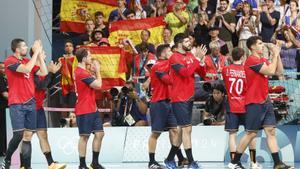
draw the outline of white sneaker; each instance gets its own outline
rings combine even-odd
[[[250,164],[250,169],[262,169],[261,163],[260,165],[257,161],[256,163],[252,162]]]
[[[245,169],[242,165],[241,163],[236,164],[230,163],[226,166],[230,169]]]

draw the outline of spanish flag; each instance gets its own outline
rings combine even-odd
[[[157,45],[163,42],[162,37],[162,33],[165,26],[164,18],[162,17],[153,17],[151,18],[142,19],[136,20],[124,20],[113,22],[111,24],[109,41],[112,46],[116,46],[124,39],[128,38],[132,40],[134,44],[138,44],[142,42],[141,41],[140,35],[142,30],[146,29],[150,31],[151,32],[151,36],[150,37],[149,42],[155,44],[153,45]]]
[[[61,71],[61,84],[62,92],[63,96],[65,96],[71,92],[75,92],[74,77],[74,72],[78,64],[78,62],[75,56],[71,57],[63,57],[59,58],[59,62],[62,64]]]
[[[60,24],[60,28],[61,32],[71,32],[84,33],[85,31],[85,23],[86,19],[90,19],[88,18],[94,19],[94,16],[95,12],[99,11],[103,12],[105,19],[104,21],[107,22],[108,20],[109,15],[111,11],[117,8],[117,4],[116,0],[62,0],[61,2],[61,6],[60,15],[61,19]]]
[[[124,50],[118,47],[101,47],[95,46],[97,47],[89,46],[81,46],[89,49],[92,55],[92,58],[96,59],[100,61],[100,72],[102,79],[102,89],[105,90],[109,89],[114,86],[122,86],[125,84],[126,78],[125,73],[127,70],[125,57],[124,52]]]

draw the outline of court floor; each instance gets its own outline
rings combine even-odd
[[[109,163],[103,163],[105,164],[101,164],[107,169],[147,169],[147,163],[113,163],[115,164]],[[227,164],[223,163],[206,162],[202,162],[200,163],[199,163],[203,169],[227,169]],[[32,164],[32,169],[47,169],[47,168],[46,164]],[[271,163],[262,163],[263,169],[273,169],[273,164]],[[78,169],[78,164],[72,163],[68,164],[67,165],[67,169]],[[300,169],[300,163],[298,163],[294,165],[297,169]],[[19,169],[19,167],[17,166],[12,166],[11,169]],[[244,163],[244,167],[249,168],[249,165],[245,164]]]

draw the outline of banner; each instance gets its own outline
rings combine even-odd
[[[74,72],[78,64],[78,62],[75,56],[73,57],[63,57],[59,58],[59,62],[62,64],[61,71],[61,81],[62,95],[65,96],[70,92],[74,92],[75,91],[74,78]]]
[[[104,16],[104,21],[107,22],[111,11],[117,8],[117,4],[116,0],[66,0],[62,0],[61,2],[60,19],[60,30],[63,32],[69,32],[84,33],[85,31],[85,23],[86,19],[90,18],[94,19],[94,16],[95,12],[99,11],[103,12]]]
[[[127,71],[126,62],[123,49],[122,49],[118,47],[98,47],[84,46],[80,46],[85,48],[89,49],[91,53],[93,58],[99,60],[100,62],[100,72],[102,79],[102,89],[105,90],[109,89],[114,86],[122,86],[124,85],[126,81],[126,77],[125,72]]]
[[[141,43],[141,39],[140,35],[142,30],[146,29],[150,31],[151,35],[149,41],[149,42],[154,44],[155,45],[161,44],[163,42],[162,37],[162,33],[165,26],[164,19],[163,17],[154,17],[150,18],[135,20],[124,20],[113,22],[111,23],[109,41],[112,46],[117,46],[121,40],[128,38],[131,39],[135,45]]]

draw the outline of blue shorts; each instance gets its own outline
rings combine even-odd
[[[225,117],[225,131],[232,132],[237,132],[239,128],[240,125],[244,125],[245,127],[245,120],[246,114],[244,113],[238,113],[226,112]]]
[[[31,99],[31,100],[24,104],[14,104],[9,106],[11,122],[13,131],[21,131],[26,129],[27,130],[35,131],[36,129],[36,123],[37,119],[36,114],[36,104],[35,99]]]
[[[176,118],[176,119],[178,126],[189,126],[191,125],[192,117],[193,102],[191,101],[188,101],[184,102],[178,102],[172,103],[172,110]]]
[[[95,132],[99,132],[103,131],[103,127],[102,120],[101,120],[99,112],[98,111],[93,113],[88,114],[80,115],[76,117],[77,125],[79,130],[79,134],[82,135],[90,135],[90,134]]]
[[[262,104],[252,104],[246,105],[246,112],[245,129],[248,131],[257,131],[263,128],[264,127],[276,127],[276,121],[272,103],[269,100]]]
[[[168,101],[164,100],[163,101],[159,101],[154,103],[151,103],[150,108],[151,126],[152,132],[157,132],[159,133],[167,130],[171,128],[177,128],[177,124],[176,119],[172,111],[171,105]]]
[[[41,108],[37,110],[37,130],[46,129],[47,129],[47,123],[44,109],[42,108]]]

